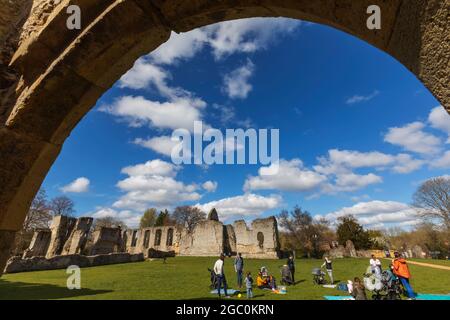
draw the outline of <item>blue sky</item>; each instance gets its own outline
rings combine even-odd
[[[184,204],[196,205],[207,211],[213,206],[217,208],[222,219],[228,222],[242,218],[246,220],[276,214],[297,204],[318,217],[324,216],[333,222],[339,216],[350,213],[356,215],[362,223],[371,228],[410,227],[418,221],[414,211],[409,206],[412,195],[420,182],[428,178],[447,174],[450,167],[450,118],[432,95],[405,67],[388,55],[360,40],[330,27],[293,20],[256,18],[221,23],[178,35],[174,33],[168,42],[149,55],[142,57],[129,72],[108,91],[73,131],[43,184],[49,196],[66,195],[75,200],[77,214],[98,217],[110,215],[121,219],[131,226],[136,225],[146,207],[169,208]],[[176,127],[190,129],[194,120],[201,120],[206,125],[223,130],[227,128],[276,128],[280,130],[280,169],[278,175],[266,176],[260,174],[261,165],[174,165],[168,155],[173,145],[169,138]]]

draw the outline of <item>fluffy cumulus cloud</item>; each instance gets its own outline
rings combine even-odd
[[[234,99],[238,98],[244,100],[252,89],[252,85],[248,82],[253,73],[254,69],[254,64],[248,59],[245,65],[242,66],[225,75],[223,79],[223,84],[222,91],[227,94],[228,97]]]
[[[160,160],[153,160],[145,163],[127,167],[121,171],[129,176],[116,184],[125,194],[118,199],[112,206],[115,208],[142,211],[149,207],[153,207],[172,206],[185,201],[197,201],[202,197],[199,192],[200,186],[193,184],[186,184],[175,179],[180,168],[170,163]]]
[[[320,186],[326,179],[326,177],[318,173],[304,167],[303,162],[298,159],[286,160],[282,159],[278,162],[266,167],[261,167],[258,172],[258,176],[251,176],[245,181],[244,190],[253,190],[274,189],[284,191],[310,191]]]
[[[82,193],[87,192],[89,191],[90,181],[88,178],[84,177],[79,177],[72,182],[67,185],[60,188],[61,191],[65,193]]]
[[[170,157],[172,153],[172,150],[180,144],[180,141],[172,140],[172,136],[158,136],[160,137],[155,137],[147,139],[138,138],[134,140],[134,143],[143,147],[154,151],[160,154]]]
[[[353,105],[351,104],[356,104],[369,101],[373,99],[377,96],[378,96],[380,92],[377,89],[370,94],[366,95],[355,95],[351,97],[346,100],[346,104]]]
[[[368,152],[362,152],[351,150],[330,149],[327,157],[319,157],[319,164],[314,167],[315,170],[324,174],[333,174],[348,173],[350,170],[360,168],[374,168],[378,170],[382,170],[389,169],[397,173],[409,173],[418,169],[425,163],[423,160],[413,158],[411,155],[402,153],[395,155],[388,154],[376,151]]]
[[[103,108],[102,110],[122,118],[128,122],[133,127],[141,127],[145,125],[163,129],[173,129],[184,128],[189,130],[193,130],[194,121],[201,121],[202,117],[200,109],[203,105],[197,101],[189,99],[178,99],[174,101],[161,102],[149,100],[141,96],[123,96],[118,99],[111,105]]]
[[[384,138],[385,141],[403,148],[406,150],[422,154],[434,154],[438,153],[441,149],[441,144],[442,142],[440,138],[430,133],[425,132],[423,129],[425,128],[425,124],[417,121],[406,125],[402,127],[394,127],[390,128]]]
[[[433,108],[429,115],[428,120],[431,126],[436,129],[440,130],[444,132],[448,135],[448,138],[447,143],[450,143],[450,116],[442,106],[438,106],[438,107]]]
[[[252,18],[248,19],[235,20],[223,22],[179,34],[172,32],[170,39],[149,55],[153,62],[157,64],[164,65],[173,64],[193,57],[206,47],[210,47],[215,59],[221,59],[235,53],[249,53],[264,49],[283,35],[290,34],[300,26],[301,21],[292,19],[262,18]]]
[[[450,168],[450,150],[448,151],[447,151],[441,156],[435,159],[431,162],[431,167],[436,168]]]
[[[218,183],[214,181],[207,181],[202,184],[203,189],[204,189],[209,192],[215,192],[218,186]]]
[[[348,215],[352,215],[359,219],[360,223],[369,228],[386,228],[394,225],[411,226],[417,224],[420,220],[415,209],[404,203],[393,201],[385,201],[373,200],[375,201],[360,202],[350,207],[345,207],[339,210],[322,215],[315,216],[316,219],[325,218],[330,221],[335,222],[340,217]]]
[[[282,198],[278,195],[263,196],[251,193],[246,193],[246,194],[238,196],[226,198],[202,204],[196,204],[197,207],[206,212],[209,212],[212,208],[216,208],[220,218],[224,221],[245,216],[250,217],[255,217],[269,210],[279,208],[282,204]]]

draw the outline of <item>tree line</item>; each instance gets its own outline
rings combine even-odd
[[[311,213],[297,206],[292,211],[282,210],[278,216],[278,221],[281,228],[280,236],[282,249],[297,252],[300,256],[313,257],[320,257],[330,248],[330,244],[334,243],[345,244],[348,240],[352,241],[356,250],[380,249],[393,248],[399,250],[411,249],[414,245],[418,245],[434,257],[443,258],[450,255],[450,177],[445,176],[430,179],[422,183],[414,193],[411,207],[415,209],[420,222],[409,230],[398,228],[392,228],[384,230],[372,230],[364,228],[353,215],[339,217],[333,225],[325,219],[315,220]]]

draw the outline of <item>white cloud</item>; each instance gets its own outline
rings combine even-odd
[[[160,137],[156,137],[145,140],[145,139],[138,138],[134,140],[134,143],[148,149],[150,149],[156,152],[169,157],[171,156],[173,148],[174,148],[180,144],[180,142],[178,141],[172,140],[172,136],[158,136]]]
[[[205,46],[209,41],[208,34],[202,29],[196,29],[189,32],[177,34],[176,32],[172,32],[169,40],[154,51],[150,55],[154,62],[158,64],[172,64],[178,61],[191,58]]]
[[[275,18],[251,18],[237,20],[227,21],[205,27],[209,35],[209,43],[213,49],[214,56],[219,59],[237,52],[242,52],[249,53],[264,49],[269,45],[284,35],[291,33],[300,26],[301,21],[295,19]]]
[[[116,100],[111,106],[103,107],[102,110],[125,119],[132,127],[141,127],[145,125],[153,126],[159,128],[173,129],[184,128],[189,130],[193,130],[194,121],[201,121],[202,117],[200,109],[204,105],[198,101],[187,98],[181,98],[173,101],[165,102],[151,101],[141,96],[123,96]]]
[[[244,190],[250,190],[275,189],[285,191],[310,191],[320,186],[326,179],[326,177],[316,172],[304,168],[302,161],[298,159],[294,159],[289,161],[281,159],[279,164],[273,164],[267,167],[260,167],[258,176],[251,176],[245,181]],[[273,174],[277,169],[279,173]]]
[[[318,215],[314,217],[317,219],[323,217],[332,222],[334,222],[340,217],[348,215],[353,215],[358,219],[360,223],[369,228],[383,228],[395,225],[415,225],[418,221],[417,211],[415,209],[404,203],[392,201],[384,201],[374,200],[376,201],[360,202],[350,207],[345,207],[339,210],[323,215]]]
[[[343,191],[348,192],[355,191],[366,187],[372,184],[377,184],[382,182],[383,180],[381,177],[372,173],[363,175],[352,173],[342,173],[337,175],[335,181],[335,185],[330,187],[329,192],[339,192]]]
[[[170,163],[160,160],[154,160],[133,166],[126,167],[121,171],[129,176],[117,183],[119,189],[126,193],[122,196],[113,204],[113,208],[128,209],[138,211],[142,211],[149,207],[173,206],[181,202],[190,201],[198,201],[202,195],[198,192],[201,187],[196,184],[186,184],[175,179],[180,168]]]
[[[444,132],[448,135],[448,138],[447,143],[450,143],[450,116],[447,112],[442,106],[438,106],[438,107],[433,108],[429,115],[428,120],[432,127],[436,129],[442,130]]]
[[[88,192],[89,190],[90,180],[87,178],[83,177],[79,177],[72,182],[65,186],[59,189],[63,192],[66,193],[81,193]]]
[[[206,181],[206,182],[202,184],[203,189],[204,189],[209,192],[215,192],[218,186],[218,183],[214,181]]]
[[[148,161],[145,163],[126,167],[121,170],[121,172],[130,176],[138,176],[155,175],[159,176],[172,177],[176,176],[177,172],[180,168],[174,164],[163,161],[159,159]]]
[[[378,96],[380,92],[376,90],[371,93],[372,94],[366,95],[355,95],[351,97],[346,100],[346,104],[357,104],[363,102],[369,101]]]
[[[441,156],[431,161],[431,167],[436,168],[450,168],[450,150],[448,151],[447,151]]]
[[[223,81],[223,85],[222,89],[230,98],[234,99],[238,98],[244,100],[252,89],[252,85],[248,82],[253,73],[254,69],[254,64],[248,59],[246,64],[240,67],[225,75]]]
[[[395,127],[389,128],[388,133],[384,136],[384,141],[388,142],[392,144],[400,146],[409,151],[424,154],[434,154],[440,151],[441,139],[429,133],[423,131],[425,124],[421,122],[414,122],[401,127]]]
[[[202,204],[196,204],[195,206],[206,212],[207,212],[213,208],[216,208],[221,220],[228,220],[232,218],[240,218],[244,216],[258,216],[265,212],[265,211],[277,208],[282,204],[282,198],[277,195],[263,196],[250,193],[246,193],[246,194],[238,196],[226,198]]]

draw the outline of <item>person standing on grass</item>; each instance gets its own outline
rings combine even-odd
[[[325,256],[325,260],[321,267],[321,268],[325,267],[329,277],[330,277],[331,284],[334,284],[333,274],[332,261],[328,256]]]
[[[377,259],[373,253],[371,256],[371,257],[370,261],[369,261],[372,273],[373,273],[377,276],[381,276],[382,269],[380,260],[378,258]]]
[[[400,280],[402,284],[406,291],[408,298],[413,299],[417,296],[416,295],[411,286],[409,280],[411,276],[406,260],[397,252],[394,253],[393,268],[393,272]]]
[[[247,272],[247,275],[245,279],[246,289],[247,297],[248,299],[253,298],[253,292],[252,287],[253,283],[253,279],[251,275],[251,272]]]
[[[235,259],[234,263],[235,271],[237,275],[237,284],[240,290],[242,288],[243,276],[244,261],[242,257],[241,253],[238,253]]]
[[[217,279],[217,287],[219,298],[221,297],[221,288],[223,284],[224,289],[224,293],[226,298],[230,298],[229,297],[227,293],[227,284],[224,272],[224,261],[225,257],[222,253],[219,258],[216,262],[213,269]]]
[[[290,271],[292,279],[293,284],[295,285],[295,264],[294,259],[292,255],[290,255],[287,262],[287,265]]]

